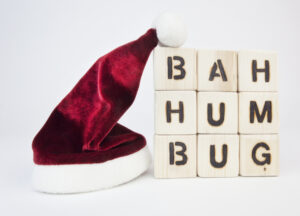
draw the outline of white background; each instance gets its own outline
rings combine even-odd
[[[151,215],[300,215],[300,185],[299,101],[300,23],[300,2],[295,0],[269,1],[256,0],[242,1],[223,0],[189,1],[180,0],[160,1],[151,0],[97,1],[68,1],[64,0],[48,1],[4,1],[0,0],[0,158],[0,215],[108,215],[112,214]],[[277,50],[279,54],[281,137],[281,177],[210,179],[199,178],[187,179],[161,180],[154,179],[152,168],[141,177],[127,184],[108,190],[76,195],[50,195],[34,192],[31,188],[32,156],[31,141],[56,105],[71,89],[97,58],[110,51],[114,48],[137,38],[147,30],[156,16],[164,10],[173,10],[181,12],[185,17],[189,30],[189,37],[184,47],[239,50],[238,49],[258,49]],[[151,56],[145,69],[138,95],[134,104],[121,120],[124,125],[146,136],[150,150],[153,146],[153,72]]]

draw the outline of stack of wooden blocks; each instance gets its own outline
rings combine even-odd
[[[226,51],[198,50],[187,48],[171,48],[157,47],[154,52],[155,104],[154,175],[158,178],[205,177],[263,176],[275,176],[279,174],[279,139],[278,135],[279,127],[277,81],[277,54],[273,52],[257,51]]]

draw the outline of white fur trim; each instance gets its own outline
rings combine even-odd
[[[144,148],[135,153],[108,161],[103,163],[89,164],[63,165],[35,165],[33,173],[33,186],[35,190],[48,193],[76,193],[92,191],[112,187],[129,181],[135,178],[147,170],[151,161],[151,155],[146,145]]]
[[[182,17],[178,14],[169,12],[165,12],[158,16],[156,20],[154,21],[153,26],[156,30],[158,39],[161,45],[166,46],[175,47],[179,47],[183,45],[187,38],[187,29],[184,21]]]

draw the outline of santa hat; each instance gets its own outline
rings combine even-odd
[[[155,27],[149,30],[137,40],[124,45],[101,57],[96,62],[80,80],[72,90],[58,105],[33,140],[34,163],[33,182],[34,188],[39,191],[51,193],[74,193],[91,191],[114,186],[131,180],[146,171],[151,161],[151,157],[147,147],[145,138],[141,135],[128,129],[117,122],[134,101],[137,92],[144,67],[151,52],[159,42],[163,45],[177,47],[184,42],[186,37],[185,28],[181,18],[171,13],[164,13],[155,21]]]

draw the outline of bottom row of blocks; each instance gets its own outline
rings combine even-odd
[[[156,178],[169,178],[192,177],[200,176],[201,177],[234,177],[239,175],[244,176],[275,176],[279,174],[279,138],[277,134],[271,135],[155,135],[154,160],[154,174]]]

